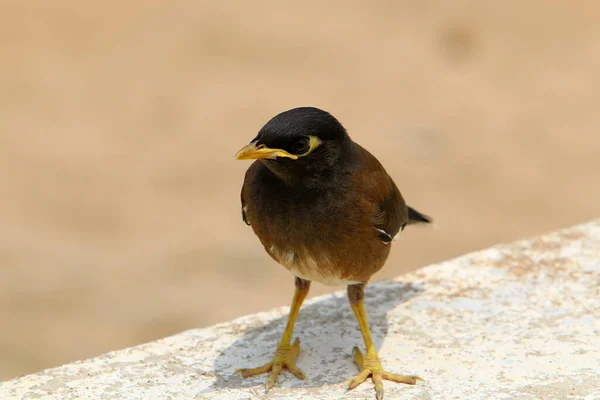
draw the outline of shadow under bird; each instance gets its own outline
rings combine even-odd
[[[416,384],[420,377],[400,375],[384,370],[373,342],[363,301],[365,286],[373,274],[382,268],[390,252],[392,243],[407,225],[432,222],[430,218],[407,205],[392,179],[374,156],[350,138],[346,130],[337,119],[327,112],[314,107],[300,107],[280,113],[268,121],[253,140],[236,154],[238,160],[257,160],[247,169],[241,193],[242,217],[244,222],[252,227],[268,254],[295,276],[295,291],[286,326],[272,361],[259,367],[239,370],[244,378],[268,372],[266,391],[274,386],[282,370],[286,369],[301,380],[307,377],[295,363],[300,350],[299,338],[292,342],[293,329],[300,308],[308,293],[311,281],[333,286],[347,285],[348,298],[361,330],[366,349],[364,354],[355,346],[353,350],[353,358],[360,372],[348,383],[348,390],[353,389],[370,377],[374,382],[377,400],[384,399],[383,379],[408,384]]]

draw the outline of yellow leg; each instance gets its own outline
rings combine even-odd
[[[384,396],[383,380],[388,380],[396,382],[414,385],[417,381],[422,379],[417,376],[408,376],[400,375],[388,372],[383,369],[378,355],[372,340],[367,315],[364,306],[364,284],[348,285],[348,297],[352,308],[358,321],[359,326],[366,346],[366,353],[364,356],[357,346],[353,348],[353,358],[360,371],[348,384],[348,390],[354,389],[370,376],[374,382],[377,400],[382,400]]]
[[[295,291],[286,327],[279,343],[272,361],[262,366],[256,368],[240,369],[235,373],[241,373],[244,378],[251,377],[263,373],[270,372],[265,387],[268,392],[275,384],[282,369],[286,369],[300,379],[306,379],[306,375],[296,366],[296,362],[300,349],[300,343],[298,337],[292,345],[291,340],[295,323],[301,306],[309,291],[310,286],[310,282],[296,277],[295,284]]]

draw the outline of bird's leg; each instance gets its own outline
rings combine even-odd
[[[396,382],[414,385],[417,381],[422,379],[417,376],[408,376],[400,375],[388,372],[383,369],[375,347],[372,340],[366,312],[364,306],[364,290],[365,284],[348,285],[348,295],[349,301],[357,319],[366,347],[366,353],[364,356],[357,346],[353,348],[353,358],[360,371],[348,384],[348,390],[354,389],[370,376],[374,382],[377,400],[382,400],[384,395],[383,380],[388,380]]]
[[[235,372],[241,373],[244,378],[251,377],[263,373],[270,372],[268,379],[265,386],[267,391],[274,386],[282,369],[286,369],[300,379],[306,379],[306,375],[296,366],[296,362],[300,349],[300,343],[298,337],[292,345],[291,340],[295,323],[300,308],[309,291],[310,285],[309,281],[296,277],[295,282],[295,291],[286,327],[279,343],[272,361],[260,367],[247,369],[241,369]]]

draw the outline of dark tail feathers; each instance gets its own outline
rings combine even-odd
[[[422,223],[430,223],[434,220],[432,218],[426,215],[421,213],[414,209],[409,206],[407,206],[408,212],[408,225]]]

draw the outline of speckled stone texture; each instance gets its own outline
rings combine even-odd
[[[366,300],[375,341],[385,367],[392,372],[420,375],[425,381],[412,386],[384,382],[387,399],[600,399],[600,220],[533,239],[498,246],[425,268],[391,281],[384,281],[368,286]],[[297,364],[308,374],[308,381],[299,381],[285,372],[277,387],[265,396],[263,386],[266,375],[246,380],[232,373],[238,368],[269,362],[284,325],[288,307],[245,317],[209,328],[188,331],[168,338],[34,374],[0,384],[0,399],[208,399],[231,400],[258,399],[357,399],[374,398],[373,385],[369,382],[344,395],[346,382],[358,371],[350,359],[353,345],[364,345],[343,291],[333,295],[312,299],[302,308],[295,332],[302,340],[302,351]]]

